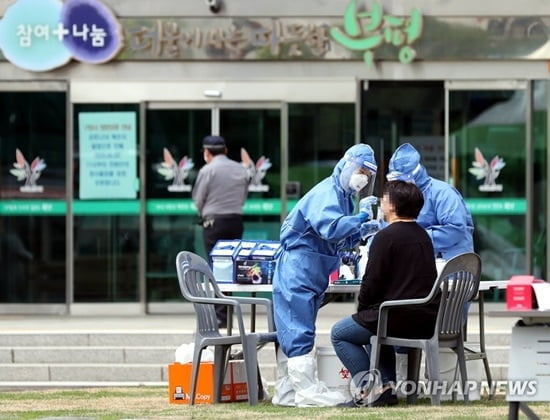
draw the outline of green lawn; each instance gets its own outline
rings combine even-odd
[[[408,406],[402,401],[398,406],[390,408],[284,408],[274,406],[267,402],[263,402],[253,408],[246,403],[186,406],[169,404],[167,389],[162,387],[138,387],[132,388],[47,389],[5,390],[0,392],[0,419],[79,418],[108,419],[241,419],[245,418],[278,419],[294,418],[317,419],[387,418],[432,420],[437,419],[506,419],[508,414],[508,406],[503,396],[498,396],[492,401],[484,399],[466,405],[462,402],[445,402],[439,407],[432,407],[427,400],[421,400],[417,405]],[[550,418],[550,403],[535,403],[530,406],[540,418]]]

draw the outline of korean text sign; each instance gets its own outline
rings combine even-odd
[[[80,188],[79,195],[81,199],[118,199],[123,198],[132,199],[136,198],[137,193],[136,116],[135,112],[92,112],[78,114],[80,160],[79,164]]]

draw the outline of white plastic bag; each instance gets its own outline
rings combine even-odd
[[[175,361],[182,364],[189,363],[193,362],[194,347],[194,343],[186,343],[188,344],[183,344],[178,347],[175,351]],[[209,349],[207,348],[203,350],[201,357],[201,362],[212,362],[214,359],[214,353]]]

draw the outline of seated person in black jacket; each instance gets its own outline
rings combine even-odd
[[[357,312],[337,322],[333,327],[331,333],[331,340],[338,357],[350,372],[356,386],[361,387],[361,379],[370,368],[370,357],[365,346],[370,347],[370,337],[377,334],[377,327],[380,304],[385,301],[426,297],[430,292],[437,276],[432,242],[425,230],[415,221],[424,203],[422,193],[415,184],[402,181],[392,181],[386,183],[381,201],[381,207],[385,220],[390,224],[375,235],[370,246],[368,260],[359,295]],[[436,320],[438,306],[437,302],[428,306],[411,310],[401,309],[390,312],[388,327],[388,334],[404,337],[417,338],[426,338],[432,335]],[[372,405],[392,405],[398,402],[393,388],[396,378],[394,349],[389,346],[382,346],[379,365],[384,394]]]

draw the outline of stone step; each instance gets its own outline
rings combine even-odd
[[[115,364],[136,363],[172,363],[175,359],[175,351],[173,347],[159,346],[125,347],[75,346],[57,347],[0,347],[0,363],[8,364],[29,363],[64,363],[68,364],[79,363],[111,363]],[[488,357],[491,363],[507,363],[509,347],[505,346],[489,346],[487,349]],[[267,348],[260,351],[258,356],[259,362],[267,364],[273,361],[274,353],[272,349]],[[472,346],[472,350],[476,351],[478,348]]]
[[[175,360],[175,347],[169,346],[120,346],[114,347],[88,346],[45,347],[37,346],[31,347],[0,347],[0,363],[36,363],[64,363],[68,364],[79,363],[110,363],[114,364],[137,363],[159,363],[168,364]],[[489,361],[491,364],[495,363],[508,364],[509,346],[486,346]],[[265,349],[259,353],[258,359],[261,364],[267,364],[273,361],[273,350]],[[480,347],[470,346],[475,352]]]
[[[86,364],[82,363],[66,364],[42,364],[23,363],[19,364],[0,364],[0,371],[2,371],[2,377],[0,381],[0,387],[32,385],[40,384],[53,386],[57,383],[72,384],[87,384],[91,385],[99,383],[110,384],[166,385],[168,380],[167,371],[167,364]],[[491,363],[491,372],[493,381],[501,381],[507,379],[508,366],[503,364]],[[263,379],[269,384],[273,384],[276,379],[276,366],[272,364],[260,364]],[[479,377],[474,379],[469,372],[470,379],[486,381],[485,372],[480,366],[477,370]],[[468,371],[471,372],[472,367],[468,367]],[[468,362],[468,366],[475,362]]]
[[[31,363],[36,364],[59,363],[71,364],[76,363],[104,363],[121,364],[132,363],[136,364],[141,363],[171,363],[174,359],[174,348],[170,347],[111,347],[89,346],[69,346],[65,347],[8,347],[0,348],[0,363]]]
[[[28,333],[9,332],[0,334],[0,347],[7,347],[14,346],[18,347],[31,346],[50,346],[55,347],[78,346],[152,346],[156,345],[169,346],[175,348],[183,343],[193,342],[194,338],[193,331],[181,333],[158,333],[147,331],[145,332],[90,332],[86,333],[64,332]]]
[[[58,363],[23,363],[19,364],[0,364],[0,369],[2,373],[1,386],[11,382],[37,382],[41,383],[70,382],[86,383],[101,382],[128,382],[149,384],[167,382],[167,369],[165,364],[141,364],[85,363],[62,364]]]
[[[194,342],[193,330],[181,330],[177,333],[144,331],[114,332],[71,332],[8,332],[0,335],[0,387],[55,386],[62,384],[68,386],[99,386],[103,384],[112,386],[133,385],[165,385],[167,381],[167,366],[174,361],[176,348],[181,344]],[[492,331],[486,333],[486,344],[493,380],[503,380],[507,378],[510,332]],[[276,367],[273,344],[270,344],[260,350],[258,357],[263,378],[271,385],[276,379]],[[329,331],[318,331],[316,342],[317,346],[331,347]],[[474,340],[478,338],[475,331],[469,331],[469,339]],[[477,349],[472,341],[467,341],[467,346]],[[485,380],[484,370],[480,379]]]
[[[148,331],[140,332],[57,332],[33,333],[9,332],[0,334],[0,347],[50,346],[55,347],[78,346],[171,346],[175,348],[184,343],[194,342],[194,332],[190,330],[183,332],[174,333],[164,332],[152,332]],[[487,331],[485,335],[486,346],[496,345],[501,346],[510,344],[510,331]],[[317,331],[317,345],[325,346],[330,345],[330,331]],[[469,331],[467,343],[474,343],[479,342],[479,334],[474,331]]]

